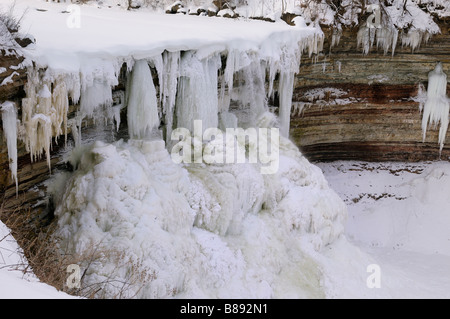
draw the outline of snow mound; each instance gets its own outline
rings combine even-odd
[[[48,285],[41,283],[34,275],[29,273],[25,274],[19,269],[25,269],[27,265],[27,262],[19,246],[11,234],[10,230],[0,221],[0,282],[2,283],[0,287],[0,299],[57,299],[74,298],[64,293],[59,292],[54,288]]]
[[[309,297],[322,290],[319,285],[312,288],[305,281],[316,266],[303,267],[310,251],[319,251],[342,234],[346,213],[345,205],[328,186],[319,169],[308,162],[290,141],[282,138],[280,170],[276,175],[262,175],[255,164],[215,165],[190,165],[183,167],[173,163],[162,140],[144,141],[139,140],[121,141],[111,144],[96,142],[84,152],[75,173],[60,196],[56,213],[60,227],[59,235],[63,250],[82,253],[92,247],[105,252],[101,262],[94,261],[87,270],[85,284],[89,285],[101,282],[133,283],[123,297],[158,298],[176,297],[213,298],[246,297],[254,298]],[[120,292],[120,285],[110,284],[103,288],[104,297],[114,297]],[[132,275],[137,273],[152,274],[137,284]],[[117,252],[121,252],[121,268],[117,270]],[[284,277],[298,277],[293,283]],[[301,244],[311,248],[300,248]]]

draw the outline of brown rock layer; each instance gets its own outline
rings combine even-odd
[[[443,151],[440,157],[437,130],[429,129],[424,143],[422,142],[421,115],[418,102],[414,102],[411,98],[416,96],[419,83],[427,87],[429,73],[435,66],[437,61],[442,62],[445,72],[450,76],[450,22],[440,21],[441,34],[433,36],[427,44],[423,44],[412,53],[410,48],[398,46],[393,57],[391,52],[384,56],[382,49],[373,48],[369,55],[363,55],[356,44],[356,35],[357,29],[344,31],[338,46],[329,50],[329,35],[325,44],[326,52],[315,61],[303,56],[300,72],[296,79],[293,101],[295,105],[310,102],[307,94],[318,88],[333,88],[339,90],[340,96],[325,96],[306,104],[301,115],[294,109],[291,119],[291,137],[310,160],[328,161],[344,159],[349,160],[384,161],[413,161],[447,159],[450,154],[450,134],[447,134]],[[347,99],[343,103],[338,99]]]

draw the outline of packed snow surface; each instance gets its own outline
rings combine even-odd
[[[22,251],[6,226],[0,221],[0,299],[58,299],[73,298],[72,296],[59,292],[53,287],[42,283],[32,274],[28,271],[24,272],[27,267],[27,262],[23,255]]]
[[[399,298],[448,298],[450,290],[450,234],[449,230],[450,220],[449,208],[450,162],[392,163],[388,162],[376,163],[345,161],[338,162],[318,164],[330,184],[344,201],[348,208],[348,218],[346,224],[346,237],[363,251],[371,255],[381,270],[381,287],[377,290],[381,293],[389,292],[392,297]]]

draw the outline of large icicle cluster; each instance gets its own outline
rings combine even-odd
[[[398,40],[401,39],[402,46],[410,46],[412,51],[419,47],[422,43],[426,43],[432,35],[441,32],[438,26],[434,21],[432,15],[426,12],[419,7],[417,2],[412,0],[390,0],[387,4],[377,0],[375,0],[370,3],[377,6],[380,14],[380,25],[376,26],[372,28],[364,21],[359,30],[357,38],[358,46],[361,46],[364,54],[368,54],[376,39],[376,46],[382,48],[385,55],[390,49],[393,55],[394,55]]]
[[[423,133],[423,139],[425,141],[428,125],[434,125],[435,127],[440,123],[439,134],[439,139],[440,151],[442,151],[449,122],[449,112],[450,102],[446,95],[447,85],[447,76],[443,71],[442,63],[438,62],[434,70],[429,72],[428,79],[428,84],[426,101],[423,107],[422,129]]]
[[[0,108],[2,115],[3,130],[6,140],[8,152],[9,165],[11,172],[11,176],[16,186],[16,196],[18,192],[17,164],[18,166],[17,157],[17,112],[15,103],[8,101],[0,105]]]

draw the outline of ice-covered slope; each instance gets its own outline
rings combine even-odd
[[[177,116],[173,127],[192,129],[193,121],[202,121],[205,129],[218,127],[271,128],[277,120],[268,110],[265,82],[268,73],[272,92],[275,75],[280,72],[284,77],[278,89],[282,93],[284,113],[290,108],[294,72],[298,72],[301,52],[312,54],[320,48],[322,33],[315,28],[258,22],[222,20],[203,17],[165,16],[142,12],[107,11],[87,6],[81,7],[80,28],[69,29],[66,24],[67,14],[60,12],[62,5],[39,3],[46,11],[31,10],[23,24],[36,37],[36,45],[24,51],[38,66],[30,68],[20,125],[32,158],[45,154],[49,158],[50,138],[66,133],[68,98],[79,105],[78,116],[69,124],[76,140],[83,118],[95,116],[98,121],[107,115],[98,111],[112,109],[112,88],[118,83],[119,69],[125,62],[130,72],[123,102],[128,108],[128,130],[132,139],[108,144],[101,141],[77,147],[70,158],[75,173],[56,175],[52,186],[59,226],[57,233],[63,252],[87,257],[87,265],[80,259],[80,266],[87,267],[84,285],[102,285],[97,297],[238,297],[319,297],[327,294],[320,285],[321,277],[317,264],[308,257],[339,238],[346,213],[344,204],[328,186],[320,171],[308,162],[288,139],[282,136],[271,145],[279,149],[278,158],[263,158],[256,164],[248,154],[243,163],[213,164],[203,162],[175,164],[158,132],[157,122]],[[225,76],[218,78],[222,53],[226,58]],[[262,174],[261,166],[275,162],[274,172]],[[248,150],[258,149],[256,140],[249,139]],[[283,119],[281,131],[287,135],[289,122]],[[158,77],[159,95],[151,81]],[[101,254],[88,257],[93,250]],[[39,23],[43,16],[46,24]]]

